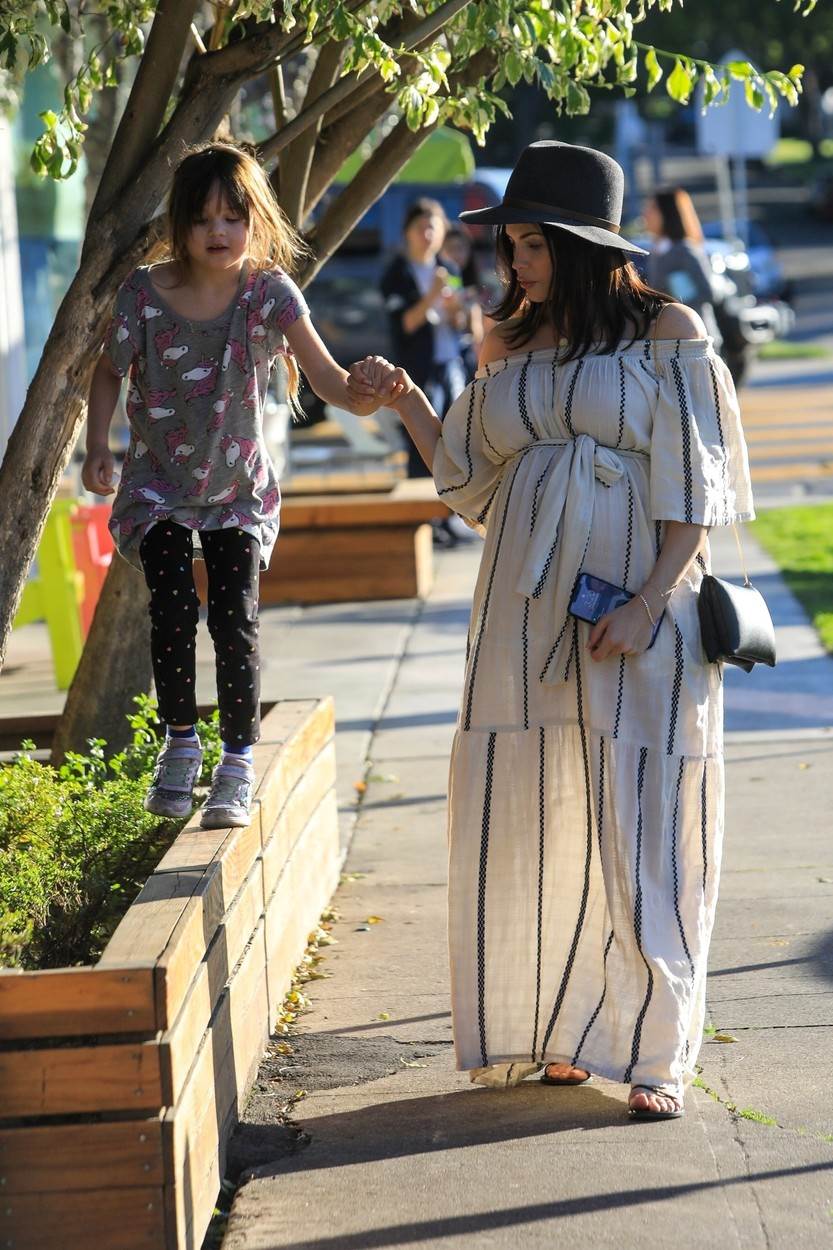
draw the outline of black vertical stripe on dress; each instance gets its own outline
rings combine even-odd
[[[627,590],[630,570],[633,532],[634,502],[632,483],[628,477],[627,485],[628,489],[628,516],[622,587]],[[615,740],[618,736],[623,702],[625,667],[625,655],[620,655],[619,660],[618,685],[616,707],[612,736]]]
[[[565,424],[571,436],[575,437],[575,431],[572,424],[572,409],[575,386],[584,364],[584,359],[582,356],[577,362],[570,381],[566,402],[564,416]]]
[[[469,399],[467,413],[466,435],[464,447],[468,470],[466,479],[459,484],[438,489],[438,495],[448,494],[463,488],[471,482],[473,475],[473,463],[471,453],[471,437],[474,412],[475,384],[474,382],[469,385]],[[485,389],[485,381],[482,388]]]
[[[693,515],[693,484],[691,454],[691,419],[688,409],[688,405],[685,387],[679,363],[677,358],[672,358],[671,366],[677,393],[680,416],[682,441],[682,462],[684,481],[684,505],[685,521],[691,524]]]
[[[476,677],[483,632],[485,628],[496,569],[499,558],[512,492],[522,460],[519,456],[508,489],[493,559],[477,629],[470,669],[468,676],[468,689],[466,699],[466,709],[463,726],[466,731],[471,728],[471,715]]]
[[[701,843],[703,860],[702,877],[702,887],[704,899],[706,894],[708,865],[707,824],[707,762],[704,760],[701,784]]]
[[[674,752],[674,747],[684,667],[683,638],[678,625],[674,620],[675,638],[675,671],[672,685],[668,735],[667,740],[667,754],[671,756]]]
[[[619,388],[620,392],[618,418],[618,434],[616,446],[620,448],[624,432],[626,397],[625,374],[623,359],[619,355],[618,360]]]
[[[659,520],[655,520],[654,524],[655,538],[655,550],[656,558],[658,558],[661,552],[662,544],[662,522]]]
[[[607,988],[607,975],[606,968],[607,960],[614,936],[614,932],[611,927],[604,950],[603,959],[603,988],[600,998],[583,1031],[576,1050],[571,1062],[572,1067],[578,1066],[581,1053],[587,1038],[603,1006]],[[597,833],[600,863],[603,857],[604,793],[605,769],[605,743],[604,736],[600,736],[598,801],[597,812]]]
[[[535,438],[536,434],[534,427],[529,419],[526,396],[528,371],[532,356],[531,350],[527,356],[519,374],[518,393],[519,412],[523,423],[528,432]]]
[[[578,640],[578,621],[573,617],[573,633],[572,648],[575,652],[576,670],[577,714],[582,750],[585,796],[585,857],[583,886],[578,915],[568,955],[543,1042],[542,1055],[546,1054],[548,1043],[561,1010],[573,968],[576,954],[584,923],[589,895],[593,840],[592,786],[586,726],[584,719],[581,658]]]
[[[718,383],[713,361],[710,355],[707,359],[711,377],[716,422],[720,447],[723,454],[722,467],[723,502],[723,524],[729,524],[729,518],[727,478],[728,469],[725,452],[725,445]]]
[[[543,936],[543,896],[546,812],[545,771],[546,764],[545,747],[545,729],[539,727],[539,771],[538,794],[539,809],[538,822],[539,841],[538,850],[537,939],[536,990],[534,1031],[531,1052],[531,1061],[536,1062],[540,1007]]]
[[[480,396],[480,402],[478,408],[478,422],[484,442],[494,454],[496,460],[500,461],[501,457],[499,452],[489,438],[483,416],[485,404],[486,388],[486,383],[484,383],[481,389]]]
[[[677,847],[679,832],[678,820],[679,812],[680,793],[685,764],[685,758],[681,757],[679,761],[678,773],[676,783],[672,830],[672,865],[674,909],[681,941],[689,964],[692,987],[694,980],[694,967],[685,932],[679,906],[679,889]]]
[[[635,1025],[632,1043],[630,1063],[623,1076],[624,1083],[630,1083],[634,1067],[638,1061],[640,1051],[643,1023],[653,994],[653,972],[642,950],[642,902],[641,865],[643,822],[642,799],[646,761],[648,752],[647,747],[641,747],[637,778],[637,839],[635,873],[636,887],[634,910],[634,932],[638,950],[645,966],[648,977],[645,997]]]
[[[487,1050],[485,1010],[486,977],[485,973],[486,915],[486,889],[495,746],[497,734],[493,732],[489,736],[487,751],[485,785],[482,817],[478,888],[477,925],[478,1022],[482,1064],[488,1065]]]

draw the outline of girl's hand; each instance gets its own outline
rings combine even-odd
[[[414,384],[405,371],[394,366],[382,356],[370,356],[351,365],[348,374],[348,391],[354,399],[363,404],[373,397],[377,402],[377,406],[383,404],[389,406],[414,390]]]
[[[96,494],[107,496],[116,493],[113,485],[114,469],[114,457],[108,449],[101,448],[88,451],[83,465],[81,474],[83,486],[89,491]]]
[[[636,597],[604,616],[592,627],[587,646],[593,660],[599,661],[620,655],[632,656],[643,653],[650,645],[653,628],[640,598]]]

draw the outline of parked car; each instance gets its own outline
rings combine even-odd
[[[737,239],[741,250],[745,252],[749,260],[753,293],[760,299],[773,299],[789,303],[793,294],[792,285],[785,275],[772,239],[763,225],[757,221],[737,222],[742,239]],[[724,236],[722,223],[715,221],[704,223],[703,230],[706,240],[721,240]]]

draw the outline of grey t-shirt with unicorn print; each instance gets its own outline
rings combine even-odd
[[[140,569],[139,545],[146,531],[158,521],[168,519],[196,531],[236,527],[254,535],[260,544],[261,566],[266,569],[279,530],[280,488],[263,438],[263,410],[270,373],[279,356],[289,354],[283,331],[309,309],[297,285],[281,270],[251,270],[229,308],[216,319],[189,320],[174,312],[151,283],[149,267],[139,267],[129,276],[120,289],[106,341],[106,353],[121,376],[128,376],[127,411],[131,435],[109,523],[118,551]]]

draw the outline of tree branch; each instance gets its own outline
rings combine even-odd
[[[323,121],[322,117],[283,151],[280,162],[281,207],[295,226],[302,228],[307,185],[318,138]],[[308,84],[304,105],[310,105],[334,84],[339,75],[345,47],[344,42],[330,41],[321,47]]]
[[[346,159],[390,108],[392,101],[385,89],[385,84],[380,80],[364,102],[348,111],[339,122],[323,131],[318,142],[308,180],[303,216],[305,220],[319,202]]]
[[[281,131],[259,145],[258,151],[261,158],[265,160],[276,156],[308,128],[313,125],[336,105],[345,100],[377,73],[375,67],[369,67],[360,73],[345,75],[311,105],[303,110]],[[406,50],[411,50],[437,34],[459,12],[469,4],[472,0],[447,0],[443,4],[405,35],[402,42]]]
[[[156,138],[175,84],[184,51],[190,37],[191,25],[199,0],[160,0],[130,94],[119,125],[91,212],[91,219],[96,220],[103,215],[121,190],[128,184],[147,155]]]
[[[408,127],[403,117],[375,150],[359,172],[326,210],[309,240],[315,255],[298,276],[299,285],[305,286],[311,281],[369,208],[381,195],[412,154],[438,125],[439,121],[413,132]],[[477,82],[485,75],[494,72],[498,55],[492,47],[480,51],[461,69],[449,75],[449,86],[452,92]]]

